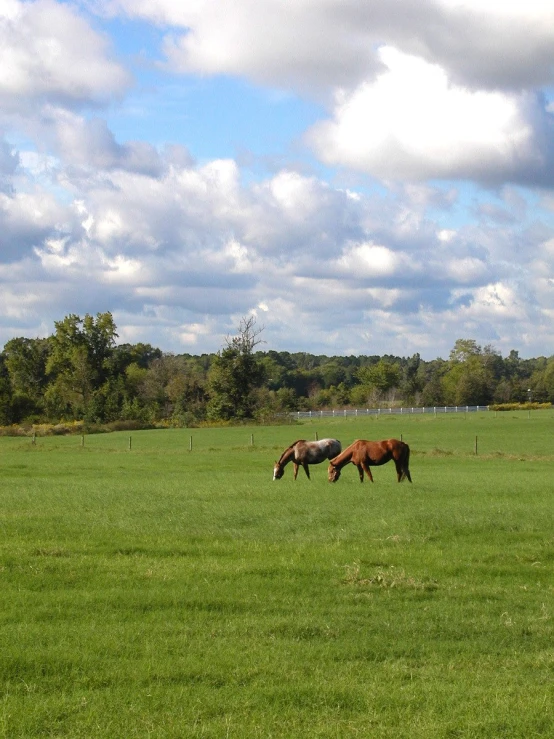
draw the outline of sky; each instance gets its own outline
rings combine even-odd
[[[47,337],[65,316],[112,312],[120,343],[149,343],[167,352],[197,354],[219,351],[245,317],[254,316],[264,342],[258,349],[333,355],[421,355],[422,359],[447,358],[458,338],[472,339],[507,356],[514,349],[524,358],[554,355],[554,3],[550,0],[370,0],[75,0],[0,0],[0,347],[12,337]]]

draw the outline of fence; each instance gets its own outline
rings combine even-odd
[[[332,410],[304,411],[291,412],[290,415],[298,420],[308,418],[341,417],[356,416],[406,415],[432,413],[436,414],[441,413],[455,413],[462,412],[464,413],[482,411],[489,411],[489,406],[478,406],[446,406],[383,408],[352,409]]]

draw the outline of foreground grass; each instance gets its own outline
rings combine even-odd
[[[524,737],[551,736],[554,730],[553,561],[551,415],[409,419],[349,420],[291,428],[134,432],[130,452],[127,433],[77,439],[0,439],[0,691],[0,735],[7,737]],[[412,447],[413,485],[397,485],[392,465],[375,470],[375,484],[360,485],[355,468],[347,468],[337,485],[327,484],[324,466],[312,468],[311,483],[300,474],[295,484],[289,467],[280,483],[271,482],[272,461],[287,443],[300,436],[312,438],[315,432],[343,440],[403,435]],[[481,453],[472,452],[477,434]]]

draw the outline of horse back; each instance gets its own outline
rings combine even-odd
[[[405,459],[407,454],[409,455],[409,449],[408,445],[401,441],[396,439],[388,439],[380,441],[376,441],[358,440],[352,445],[355,449],[354,455],[360,462],[363,458],[371,465],[377,466],[389,462],[390,460],[401,461]]]
[[[326,453],[326,458],[331,459],[335,457],[341,453],[342,449],[342,445],[340,441],[336,439],[331,438],[327,438],[320,441],[319,443]]]

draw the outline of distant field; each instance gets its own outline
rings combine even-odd
[[[347,737],[395,738],[546,737],[554,736],[554,493],[554,412],[536,411],[313,421],[294,426],[148,431],[72,437],[0,438],[0,737],[160,738]],[[357,438],[402,437],[410,446],[413,483],[397,484],[393,464],[374,469],[375,483],[360,484],[355,468],[349,465],[336,485],[326,482],[326,463],[312,468],[311,482],[301,470],[295,483],[290,465],[281,481],[272,482],[272,463],[290,441],[317,436],[339,437],[344,447]]]

